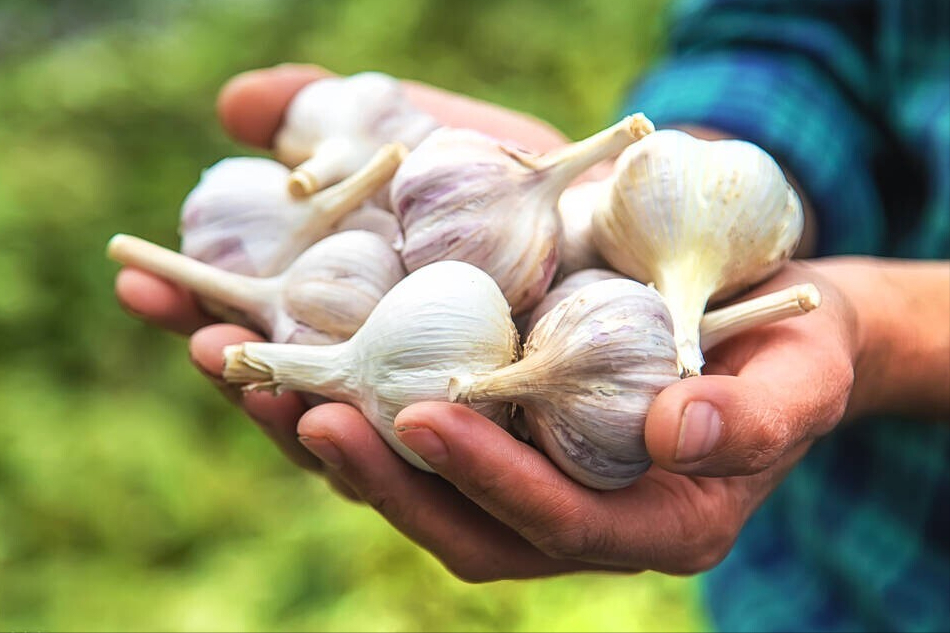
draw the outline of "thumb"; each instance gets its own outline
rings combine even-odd
[[[647,416],[645,434],[647,449],[656,464],[665,469],[677,473],[706,476],[733,476],[754,474],[771,466],[784,454],[799,444],[811,439],[840,418],[834,398],[825,398],[820,390],[809,390],[785,383],[772,383],[739,376],[699,376],[673,384],[658,395]]]

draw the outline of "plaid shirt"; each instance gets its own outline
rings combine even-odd
[[[817,213],[820,254],[857,254],[950,259],[950,2],[943,0],[688,0],[673,7],[669,59],[636,85],[624,111],[643,111],[661,127],[699,123],[760,144],[794,175]],[[845,427],[818,442],[747,524],[730,556],[704,578],[708,605],[717,625],[724,630],[950,630],[950,424],[877,418]]]

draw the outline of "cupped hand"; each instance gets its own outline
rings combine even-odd
[[[115,287],[118,301],[131,314],[161,328],[191,336],[190,352],[193,363],[227,396],[245,409],[248,414],[294,463],[312,470],[320,470],[323,464],[297,442],[297,421],[307,408],[296,394],[287,393],[275,398],[265,394],[243,393],[237,388],[225,385],[220,377],[222,366],[222,348],[228,344],[261,339],[258,334],[234,325],[216,324],[215,319],[204,313],[191,293],[159,277],[138,269],[125,267],[118,274]],[[332,76],[331,72],[316,66],[304,65],[283,65],[272,68],[244,73],[230,80],[220,92],[217,107],[218,115],[225,130],[238,141],[260,148],[268,149],[282,121],[284,111],[295,94],[310,82]],[[480,101],[415,82],[403,82],[407,94],[417,107],[430,113],[444,125],[473,128],[535,151],[544,151],[564,144],[565,137],[549,125],[535,118]],[[353,493],[331,474],[329,479],[339,490],[352,497]]]
[[[858,336],[854,307],[837,288],[851,269],[838,261],[789,264],[778,276],[754,291],[756,295],[807,281],[817,284],[823,295],[822,307],[807,315],[757,329],[725,342],[708,354],[707,375],[681,381],[658,394],[646,422],[647,446],[656,463],[645,475],[623,490],[595,491],[573,482],[532,446],[518,442],[488,420],[459,404],[422,403],[406,408],[395,420],[397,436],[435,470],[439,477],[412,469],[391,452],[354,408],[339,404],[319,406],[306,414],[297,428],[303,442],[357,495],[368,502],[400,530],[438,557],[452,572],[469,581],[527,577],[594,569],[617,571],[656,570],[669,573],[693,573],[711,568],[727,554],[745,521],[802,456],[814,439],[830,430],[844,417],[852,388]]]

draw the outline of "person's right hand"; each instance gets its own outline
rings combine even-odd
[[[202,310],[191,293],[161,278],[127,266],[119,272],[116,281],[116,294],[119,302],[133,315],[161,328],[190,336],[190,355],[195,366],[230,399],[244,408],[249,416],[295,464],[311,470],[322,470],[322,463],[298,442],[296,426],[306,407],[297,394],[285,393],[278,397],[261,393],[244,393],[238,388],[225,384],[220,375],[223,363],[221,351],[225,345],[261,339],[259,334],[235,325],[219,324]],[[283,65],[272,68],[250,71],[231,79],[220,92],[217,109],[223,127],[234,139],[259,148],[268,149],[282,121],[284,111],[295,94],[308,83],[331,76],[330,71],[311,65]],[[546,151],[564,143],[567,139],[551,126],[537,119],[491,104],[415,82],[405,81],[404,87],[409,97],[417,107],[432,114],[443,125],[476,129],[534,151]],[[349,487],[330,474],[330,482],[348,497],[355,498]]]

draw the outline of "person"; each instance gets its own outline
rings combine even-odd
[[[943,630],[950,628],[950,266],[950,178],[950,54],[946,4],[854,0],[823,4],[775,1],[758,3],[693,0],[675,14],[669,58],[635,85],[625,111],[643,110],[660,126],[687,127],[699,135],[747,138],[771,152],[784,165],[810,209],[806,254],[822,258],[794,260],[753,292],[759,294],[809,280],[820,288],[824,303],[809,315],[751,331],[709,351],[704,376],[683,380],[662,391],[649,411],[644,433],[655,466],[628,488],[606,492],[588,490],[566,477],[540,453],[461,404],[419,403],[406,408],[394,421],[398,438],[428,462],[437,475],[417,471],[395,455],[354,407],[332,402],[307,411],[296,395],[243,394],[220,381],[223,346],[260,337],[238,326],[212,323],[185,291],[131,267],[117,275],[116,293],[127,310],[161,327],[191,335],[190,352],[196,365],[238,403],[297,465],[321,472],[340,493],[369,504],[396,528],[436,556],[451,572],[470,582],[543,576],[588,570],[688,574],[706,571],[706,598],[717,626],[727,630]],[[235,139],[268,148],[288,101],[302,86],[329,74],[316,66],[285,65],[238,75],[221,90],[218,113]],[[566,142],[560,133],[537,119],[418,83],[404,82],[411,99],[446,125],[472,127],[541,152]]]

